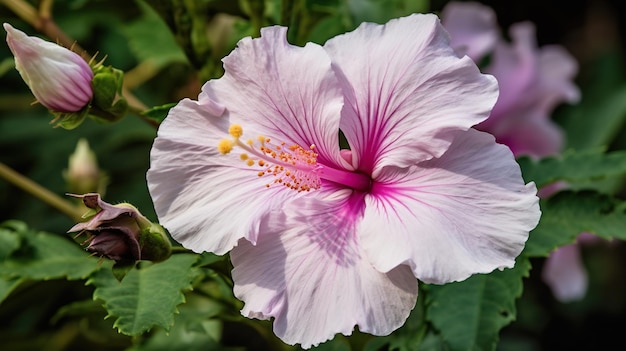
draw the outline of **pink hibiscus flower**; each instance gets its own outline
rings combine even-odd
[[[565,102],[574,103],[580,99],[580,91],[573,81],[578,69],[576,60],[559,45],[551,45],[537,48],[534,24],[527,22],[514,24],[510,29],[511,44],[501,38],[493,10],[482,4],[471,2],[451,2],[442,10],[442,22],[452,37],[451,44],[458,52],[468,54],[478,63],[487,55],[491,55],[490,63],[484,68],[484,72],[493,74],[499,82],[500,94],[498,100],[488,119],[476,126],[476,128],[493,134],[499,142],[508,146],[516,156],[527,155],[536,158],[559,154],[563,147],[563,132],[549,117],[556,106]],[[551,289],[555,297],[561,301],[571,301],[581,299],[586,293],[588,279],[576,244],[558,249],[549,256],[542,276]],[[540,189],[540,196],[546,197],[564,188],[565,184],[559,183]]]
[[[495,143],[493,136],[470,128],[486,118],[497,98],[497,85],[493,77],[481,74],[470,58],[458,56],[449,45],[448,36],[435,15],[413,15],[381,25],[365,23],[352,32],[335,37],[322,46],[311,43],[299,48],[286,42],[286,27],[263,28],[259,39],[244,38],[224,61],[225,76],[206,83],[197,101],[185,99],[172,109],[160,127],[151,152],[151,166],[146,177],[159,219],[177,241],[191,250],[231,254],[235,296],[246,303],[241,313],[249,318],[274,319],[274,333],[287,343],[311,347],[332,338],[336,333],[350,334],[356,324],[362,332],[385,336],[404,324],[417,298],[417,278],[430,284],[463,280],[472,275],[512,266],[540,215],[534,183],[525,185],[510,149]],[[340,150],[340,129],[351,148]]]
[[[451,36],[453,46],[459,53],[476,53],[472,57],[477,63],[488,54],[492,54],[490,62],[483,71],[493,75],[499,83],[500,95],[489,118],[478,125],[477,129],[492,133],[498,141],[509,146],[516,156],[523,155],[538,157],[557,154],[561,151],[563,144],[561,129],[551,121],[550,116],[555,107],[564,102],[574,103],[580,99],[579,89],[572,81],[579,67],[573,57],[558,45],[550,45],[537,48],[534,24],[527,22],[515,24],[510,29],[511,43],[506,42],[500,35],[492,9],[482,4],[472,3],[450,2],[442,12],[442,23]]]

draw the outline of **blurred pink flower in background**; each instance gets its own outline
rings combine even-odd
[[[493,134],[497,141],[508,146],[516,156],[525,155],[536,158],[560,154],[564,144],[562,130],[550,118],[555,107],[563,103],[577,103],[580,98],[580,91],[573,81],[578,69],[577,61],[562,47],[557,45],[537,47],[534,24],[527,22],[513,24],[509,32],[512,42],[507,42],[501,35],[494,12],[490,7],[474,2],[450,2],[442,11],[442,23],[451,36],[451,44],[459,54],[468,54],[476,63],[487,62],[482,71],[494,75],[499,82],[500,94],[498,100],[488,119],[477,125],[476,128]],[[579,248],[575,243],[558,249],[548,257],[542,276],[556,298],[563,302],[581,299],[587,291],[587,273],[581,261]],[[546,197],[567,186],[561,183],[539,189],[540,196]]]
[[[453,2],[447,5],[442,12],[442,23],[451,36],[451,44],[460,54],[467,53],[478,64],[487,56],[488,64],[481,70],[495,76],[499,83],[500,93],[498,100],[489,118],[475,128],[492,133],[498,141],[509,146],[516,156],[525,155],[540,157],[561,153],[563,147],[562,130],[549,119],[555,107],[565,102],[574,103],[580,99],[580,92],[573,80],[579,68],[575,59],[560,46],[550,45],[538,48],[536,43],[534,24],[527,22],[514,24],[510,29],[511,44],[501,37],[492,9],[482,4]]]
[[[88,63],[79,55],[64,47],[37,37],[29,36],[5,22],[4,27],[7,33],[6,41],[15,58],[15,66],[22,78],[27,84],[39,103],[55,112],[76,112],[83,109],[92,99],[93,91],[91,84],[93,73]]]
[[[197,101],[185,99],[172,109],[161,125],[151,153],[151,166],[147,175],[149,189],[160,221],[178,242],[191,250],[231,254],[235,295],[245,303],[241,313],[250,318],[274,319],[274,332],[288,344],[300,343],[304,349],[332,338],[335,333],[351,334],[356,324],[362,332],[386,336],[404,323],[417,299],[417,278],[430,284],[464,280],[472,274],[512,266],[540,215],[534,183],[525,184],[511,150],[496,143],[491,135],[470,128],[487,118],[498,96],[494,77],[481,74],[471,58],[458,56],[449,45],[447,35],[435,15],[412,15],[380,25],[365,23],[352,32],[330,39],[323,47],[312,43],[300,48],[287,43],[285,27],[263,28],[259,39],[243,38],[232,53],[223,59],[225,76],[205,83]],[[351,150],[339,150],[339,130],[345,135]]]

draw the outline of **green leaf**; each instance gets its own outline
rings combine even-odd
[[[139,335],[149,330],[156,325],[160,326],[167,330],[172,326],[178,305],[186,301],[182,291],[192,289],[191,283],[199,272],[193,266],[198,259],[198,255],[190,254],[177,254],[162,262],[151,264],[147,262],[138,269],[133,269],[125,275],[120,283],[109,269],[98,270],[87,282],[96,286],[94,297],[103,300],[105,308],[111,316],[116,318],[114,325],[121,333],[128,335]]]
[[[118,281],[121,281],[127,273],[131,271],[132,269],[136,267],[136,262],[134,261],[128,261],[124,260],[122,261],[118,261],[113,264],[112,268],[112,272]]]
[[[412,13],[420,13],[427,12],[429,8],[429,0],[415,0],[411,1],[399,0],[354,0],[348,2],[352,14],[357,24],[364,22],[386,23],[389,19],[408,15]]]
[[[19,227],[7,228],[6,223],[2,226],[4,230],[19,229],[13,232],[19,235],[23,241],[21,247],[0,264],[0,276],[9,277],[21,277],[36,280],[45,280],[62,278],[73,279],[84,279],[98,268],[98,259],[91,256],[77,244],[73,242],[66,237],[55,234],[34,231],[25,227]]]
[[[581,79],[582,99],[577,106],[564,106],[563,113],[557,116],[565,131],[567,147],[580,150],[590,148],[605,147],[609,145],[626,121],[626,84],[624,84],[625,68],[623,61],[623,54],[618,50],[612,50],[596,57],[590,63],[585,65],[586,75]]]
[[[531,232],[524,251],[525,256],[546,256],[556,248],[573,242],[578,235],[583,232],[589,232],[605,238],[613,238],[626,239],[626,202],[622,202],[605,195],[590,191],[575,192],[568,191],[559,193],[547,200],[542,201],[542,217],[537,227]]]
[[[605,95],[593,100],[593,104],[585,104],[576,109],[572,108],[571,113],[568,115],[566,128],[571,131],[572,136],[568,135],[568,147],[579,149],[593,148],[600,146],[607,146],[623,124],[626,117],[626,86],[621,86]]]
[[[519,256],[514,268],[501,271],[495,271],[489,274],[477,274],[464,281],[440,285],[428,285],[426,317],[438,331],[451,350],[495,350],[499,337],[499,331],[514,320],[516,315],[516,309],[515,300],[521,296],[523,288],[523,278],[528,276],[531,266],[527,257]]]
[[[537,187],[541,187],[556,181],[566,181],[572,183],[604,179],[611,176],[626,174],[626,152],[620,151],[605,153],[601,150],[597,150],[575,151],[570,151],[566,152],[560,157],[550,157],[541,159],[537,161],[527,157],[522,157],[518,159],[524,178],[527,182],[532,181],[536,183]]]
[[[20,238],[18,234],[8,229],[4,228],[0,228],[0,261],[4,260],[11,255],[11,253],[18,249],[20,246]]]
[[[173,102],[175,103],[170,103],[158,106],[153,107],[150,109],[142,112],[142,116],[143,115],[152,119],[160,123],[166,118],[171,108],[177,105],[177,102]]]
[[[0,303],[6,299],[14,289],[18,287],[24,280],[23,278],[8,278],[0,277]]]
[[[172,33],[166,24],[156,12],[148,5],[143,1],[136,1],[142,12],[142,16],[138,19],[128,24],[124,29],[124,33],[127,37],[129,41],[129,46],[139,61],[144,61],[149,60],[159,69],[165,65],[174,62],[188,62],[184,53],[177,43]]]
[[[68,317],[78,317],[82,316],[98,314],[103,312],[102,306],[96,301],[92,299],[82,300],[73,302],[63,306],[57,311],[50,321],[52,324],[56,324],[58,322],[62,319]]]
[[[179,308],[180,313],[175,316],[175,322],[171,329],[167,331],[161,328],[156,328],[149,338],[145,338],[128,350],[126,351],[196,351],[225,350],[218,342],[221,338],[223,326],[221,321],[217,318],[223,307],[216,302],[201,296],[194,294],[188,294],[188,301]]]
[[[215,263],[224,261],[227,258],[226,255],[219,256],[215,254],[208,252],[202,252],[204,253],[200,254],[200,259],[197,265],[198,266],[200,267],[205,266],[209,266]]]

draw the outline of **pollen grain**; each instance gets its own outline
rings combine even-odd
[[[232,124],[229,128],[229,133],[232,137],[237,138],[241,137],[243,134],[243,128],[238,124]]]
[[[233,141],[228,139],[222,139],[218,144],[218,149],[221,154],[227,154],[232,150],[233,146]]]

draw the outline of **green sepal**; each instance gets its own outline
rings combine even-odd
[[[94,72],[94,77],[92,81],[93,93],[94,91],[91,107],[89,111],[89,116],[93,119],[99,122],[115,122],[124,116],[127,112],[128,108],[128,104],[126,100],[122,95],[123,79],[123,72],[110,66],[105,66],[99,65],[93,68]]]
[[[154,223],[150,226],[141,230],[139,238],[139,242],[141,249],[141,259],[157,262],[163,261],[170,257],[171,253],[171,243],[164,229],[161,225]]]
[[[82,110],[75,112],[57,112],[49,111],[56,117],[49,123],[54,125],[54,127],[60,127],[67,130],[71,130],[74,129],[83,123],[88,113],[88,108],[83,108]]]

